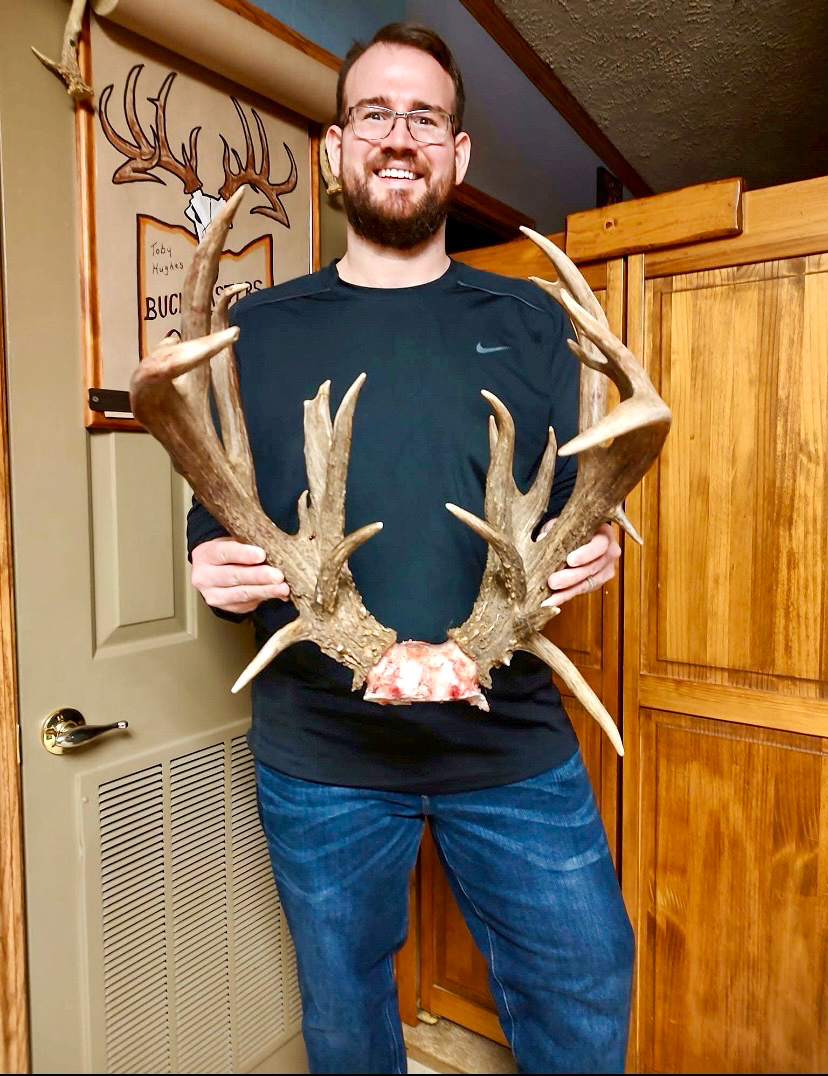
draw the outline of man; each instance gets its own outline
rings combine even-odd
[[[546,667],[524,653],[494,672],[488,715],[462,702],[382,708],[351,692],[349,672],[307,642],[284,651],[254,682],[252,735],[261,819],[297,952],[308,1057],[313,1072],[405,1072],[405,1060],[392,958],[406,937],[408,881],[427,816],[452,889],[488,965],[501,1022],[524,1072],[622,1072],[626,1047],[633,943],[602,826],[574,735]],[[347,254],[333,266],[241,301],[234,309],[241,388],[263,507],[281,528],[296,530],[296,498],[305,486],[300,405],[331,377],[333,407],[362,369],[368,376],[356,412],[348,486],[346,532],[379,518],[385,529],[351,558],[350,566],[367,607],[400,637],[439,643],[470,611],[485,566],[486,544],[444,511],[448,500],[481,515],[488,458],[488,409],[479,389],[492,389],[510,409],[518,426],[514,476],[524,490],[537,469],[551,424],[560,443],[576,433],[579,365],[566,347],[567,321],[559,307],[532,284],[469,269],[447,258],[444,239],[448,198],[467,170],[471,142],[464,131],[462,78],[445,44],[431,30],[395,23],[378,32],[369,47],[354,45],[343,64],[338,91],[338,121],[327,133],[328,160],[341,181],[348,220]],[[231,541],[198,503],[187,525],[195,585],[220,616],[253,616],[260,643],[294,615],[282,573],[263,563],[263,551]],[[548,581],[559,604],[610,579],[620,551],[606,526]],[[559,513],[574,484],[573,458],[560,464],[548,515]]]

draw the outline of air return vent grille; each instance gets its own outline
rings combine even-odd
[[[241,734],[175,754],[143,769],[87,785],[98,810],[86,812],[84,832],[88,848],[98,845],[99,871],[89,859],[89,920],[92,1065],[96,1070],[117,1073],[232,1073],[249,1071],[300,1029],[301,1011],[293,947],[271,873],[266,843],[258,821],[253,760]],[[96,890],[100,898],[100,917],[94,916]]]

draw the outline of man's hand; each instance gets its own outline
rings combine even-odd
[[[291,592],[281,571],[264,563],[266,554],[261,548],[245,544],[223,537],[199,544],[192,550],[192,584],[201,593],[208,605],[226,612],[241,614],[252,611],[263,601],[275,598],[286,600]]]
[[[548,580],[555,606],[559,606],[573,597],[596,589],[614,577],[615,565],[622,553],[609,523],[603,523],[588,543],[572,551],[567,557],[567,568],[560,569],[549,576]],[[555,526],[556,518],[546,522],[541,529],[539,536],[547,534]]]

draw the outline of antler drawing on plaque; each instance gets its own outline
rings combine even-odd
[[[622,520],[618,506],[655,461],[669,429],[672,413],[656,392],[640,362],[610,331],[601,308],[577,268],[555,244],[529,229],[521,229],[548,255],[558,273],[560,284],[531,278],[563,305],[574,324],[578,340],[568,344],[584,365],[609,377],[618,386],[621,404],[558,450],[560,455],[581,455],[575,489],[553,528],[543,537],[533,541],[532,535],[546,508],[553,480],[556,445],[552,428],[534,485],[525,495],[518,490],[513,477],[515,430],[510,412],[494,394],[483,391],[495,415],[490,419],[491,458],[486,485],[483,520],[450,503],[447,509],[487,541],[489,550],[480,592],[468,621],[448,634],[475,661],[481,685],[491,686],[490,668],[508,662],[516,649],[534,653],[564,679],[582,704],[607,733],[619,753],[623,753],[620,736],[609,714],[566,654],[540,633],[546,622],[559,612],[548,590],[548,575],[565,565],[568,554],[591,538],[600,524],[609,519]]]
[[[251,213],[258,213],[272,218],[289,228],[288,215],[280,200],[280,196],[295,190],[298,174],[295,160],[287,143],[283,143],[290,165],[288,177],[280,183],[273,183],[270,179],[270,157],[266,132],[262,121],[255,108],[250,108],[256,124],[261,146],[261,164],[256,168],[254,146],[249,124],[238,101],[234,98],[233,103],[239,116],[244,134],[246,157],[244,165],[236,149],[231,150],[226,139],[220,136],[224,146],[223,159],[225,181],[219,192],[220,197],[227,200],[244,184],[252,186],[268,199],[270,207],[256,206],[251,209]],[[230,161],[231,151],[236,163],[235,173]]]
[[[347,557],[381,529],[382,523],[373,523],[345,536],[344,532],[344,504],[354,408],[365,377],[361,375],[346,393],[332,424],[329,404],[330,382],[324,383],[314,399],[305,403],[305,456],[309,487],[298,500],[299,530],[295,535],[286,534],[266,516],[259,501],[247,433],[241,408],[238,379],[232,346],[240,331],[226,326],[229,299],[246,288],[242,285],[225,291],[211,318],[211,302],[224,240],[244,192],[238,191],[214,219],[187,272],[182,295],[182,342],[163,341],[135,370],[129,387],[134,416],[163,444],[203,505],[237,540],[264,548],[267,562],[283,571],[299,616],[272,636],[233,688],[237,690],[286,647],[301,640],[314,641],[323,652],[353,670],[353,689],[360,688],[370,669],[394,641],[395,633],[378,622],[365,608],[347,565]],[[209,397],[211,374],[223,439],[219,440],[210,412]]]
[[[251,109],[257,128],[260,145],[260,159],[258,167],[249,123],[238,100],[231,98],[242,125],[246,154],[244,163],[222,134],[224,181],[217,198],[203,192],[203,184],[198,175],[198,140],[202,127],[197,125],[190,130],[187,145],[182,143],[180,157],[176,157],[170,145],[167,133],[167,103],[177,72],[171,72],[165,77],[156,97],[146,98],[155,108],[155,118],[148,134],[140,122],[136,98],[138,80],[145,65],[137,64],[130,69],[125,82],[123,103],[127,126],[132,142],[118,133],[110,119],[108,112],[114,85],[107,85],[100,94],[99,111],[101,125],[108,142],[126,158],[113,172],[112,181],[117,184],[140,181],[165,182],[159,172],[165,172],[175,176],[183,185],[184,193],[190,195],[190,202],[184,213],[194,226],[198,240],[203,239],[210,222],[225,202],[242,186],[251,186],[266,198],[269,204],[251,207],[250,213],[268,216],[288,228],[291,224],[280,197],[295,190],[298,176],[296,162],[287,144],[283,143],[289,162],[288,177],[278,184],[270,180],[270,153],[265,126],[256,109]],[[235,160],[235,171],[230,157]]]
[[[189,150],[182,144],[181,159],[176,158],[169,145],[166,129],[166,104],[176,73],[172,71],[166,76],[156,97],[147,99],[155,107],[155,124],[151,129],[151,138],[146,135],[138,116],[136,98],[137,81],[145,65],[137,64],[132,67],[127,76],[124,92],[124,107],[127,124],[133,143],[118,134],[110,121],[107,110],[114,87],[111,83],[102,90],[99,101],[100,122],[108,141],[127,158],[114,172],[112,181],[117,184],[144,180],[163,183],[163,179],[152,171],[158,169],[172,174],[182,182],[185,194],[192,194],[203,187],[197,173],[197,142],[201,126],[192,128],[189,135]]]
[[[481,686],[491,687],[491,668],[509,662],[516,649],[533,653],[558,673],[623,754],[620,736],[609,714],[567,656],[540,633],[558,610],[548,592],[548,576],[607,519],[620,519],[618,506],[653,463],[669,430],[671,415],[636,358],[610,331],[599,306],[577,269],[560,250],[539,234],[523,229],[551,258],[562,284],[535,280],[562,304],[574,323],[578,340],[568,344],[584,365],[611,378],[619,389],[621,404],[561,448],[560,455],[581,454],[575,489],[552,530],[536,541],[532,536],[547,507],[554,477],[556,445],[552,429],[533,486],[523,495],[513,479],[515,428],[510,412],[494,394],[483,391],[495,415],[490,419],[490,459],[482,520],[454,504],[446,508],[488,542],[489,550],[480,591],[469,618],[440,645],[411,641],[401,643],[365,609],[347,564],[348,557],[383,526],[377,522],[345,536],[345,488],[354,410],[364,374],[351,386],[331,423],[328,381],[305,407],[305,457],[309,488],[298,500],[299,530],[294,536],[281,531],[264,513],[258,498],[232,346],[240,330],[227,328],[227,304],[244,286],[225,290],[212,316],[210,307],[222,247],[242,193],[237,192],[214,219],[187,273],[182,295],[182,343],[165,341],[139,365],[131,380],[133,414],[162,442],[204,506],[238,540],[264,548],[267,562],[283,571],[299,615],[267,642],[233,687],[237,691],[290,644],[306,639],[352,670],[354,690],[367,682],[365,698],[386,704],[463,699],[488,710]],[[208,402],[211,377],[221,428],[221,441],[213,424]],[[600,394],[588,383],[589,414],[600,408]]]

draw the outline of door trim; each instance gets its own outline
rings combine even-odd
[[[2,469],[0,476],[0,949],[4,957],[0,965],[0,1072],[29,1073],[30,1067],[22,822],[22,792],[19,731],[15,617],[8,438],[3,282],[0,274],[0,450]]]

